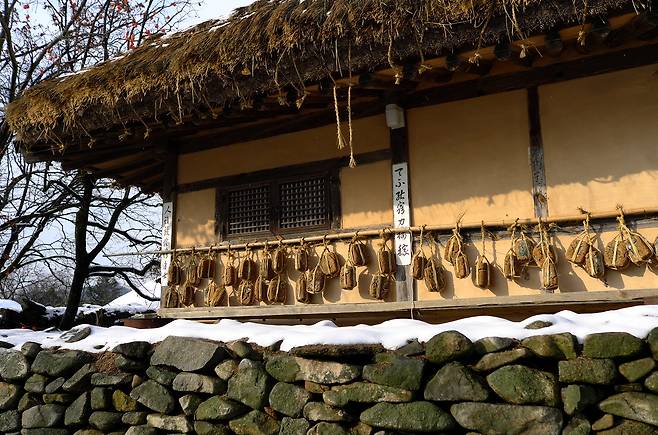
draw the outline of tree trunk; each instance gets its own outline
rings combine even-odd
[[[60,329],[70,329],[74,324],[80,302],[84,284],[89,274],[90,260],[86,244],[90,207],[94,185],[94,181],[90,174],[80,170],[78,175],[82,181],[83,190],[80,199],[80,203],[76,215],[74,237],[75,235],[75,268],[69,291],[66,309],[60,325]]]

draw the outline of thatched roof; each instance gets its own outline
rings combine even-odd
[[[189,30],[152,40],[122,57],[96,66],[86,71],[41,83],[26,91],[23,96],[8,107],[7,115],[10,126],[25,147],[37,144],[66,145],[71,142],[89,140],[106,131],[127,130],[131,124],[141,124],[169,117],[175,121],[192,112],[215,113],[227,103],[245,102],[257,94],[274,94],[290,86],[301,91],[303,86],[328,78],[339,78],[348,68],[354,71],[370,71],[385,67],[397,68],[405,62],[465,49],[475,49],[504,40],[517,41],[562,25],[576,25],[595,16],[628,9],[632,2],[627,0],[259,0],[249,6],[238,10],[226,21],[208,21]]]

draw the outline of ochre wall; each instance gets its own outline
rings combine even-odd
[[[440,225],[454,223],[461,213],[466,221],[509,219],[513,216],[530,217],[534,215],[531,191],[532,184],[528,168],[528,117],[525,91],[517,91],[411,110],[408,117],[413,218],[414,225]]]
[[[540,87],[540,95],[546,174],[548,184],[549,208],[550,215],[573,215],[579,206],[591,211],[614,211],[617,204],[623,204],[626,209],[654,207],[658,206],[658,111],[658,88],[657,65],[639,68]]]

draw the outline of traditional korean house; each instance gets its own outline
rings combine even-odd
[[[7,109],[8,120],[29,162],[58,161],[67,169],[81,169],[162,195],[165,212],[162,316],[207,319],[220,317],[276,320],[332,318],[346,324],[403,316],[443,320],[476,313],[519,317],[542,311],[569,309],[585,311],[656,301],[658,272],[653,243],[658,233],[658,17],[649,3],[623,0],[544,0],[469,2],[457,0],[262,0],[235,12],[227,21],[211,21],[182,32],[153,39],[124,56],[82,72],[37,84]]]

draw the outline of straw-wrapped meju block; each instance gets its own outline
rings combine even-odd
[[[605,246],[604,256],[605,267],[615,270],[622,270],[628,267],[630,263],[626,242],[621,235],[618,235]]]
[[[491,287],[491,265],[489,261],[486,256],[482,255],[477,258],[475,266],[475,282],[478,287],[485,289]]]
[[[294,265],[295,270],[302,273],[307,271],[309,263],[308,258],[309,260],[308,250],[303,246],[296,249],[295,250],[293,255]]]
[[[216,267],[216,263],[214,259],[207,257],[200,261],[197,267],[197,274],[200,279],[210,279],[214,278],[215,274]]]
[[[549,256],[554,262],[557,261],[557,258],[555,250],[553,246],[547,244],[539,243],[534,247],[533,252],[533,259],[536,265],[541,268],[544,262],[546,253],[548,253]]]
[[[597,278],[602,278],[605,273],[605,268],[604,259],[602,254],[599,249],[593,246],[590,246],[584,262],[583,267],[588,274],[592,277]]]
[[[223,275],[223,282],[226,287],[230,287],[238,285],[238,272],[236,267],[232,264],[226,264]]]
[[[180,300],[183,305],[187,307],[194,305],[194,298],[196,291],[196,287],[188,283],[181,285],[181,295]]]
[[[357,285],[357,274],[356,267],[350,264],[346,263],[341,269],[340,278],[340,285],[342,289],[346,290],[350,290],[354,289]]]
[[[299,277],[296,282],[296,286],[295,290],[296,298],[298,302],[307,304],[311,302],[312,295],[308,290],[308,281],[306,273],[302,273]]]
[[[448,239],[444,251],[444,257],[450,264],[454,265],[457,256],[462,248],[462,243],[461,235],[456,232],[454,232],[452,236]]]
[[[254,289],[256,296],[257,300],[267,303],[267,302],[271,302],[268,295],[268,283],[266,278],[261,275],[259,275],[254,284]]]
[[[375,274],[372,280],[369,288],[369,292],[370,296],[376,299],[382,300],[386,298],[390,290],[390,275],[382,274]]]
[[[255,261],[250,257],[252,256],[248,256],[243,258],[240,262],[238,269],[238,275],[241,280],[254,282],[257,277],[258,273],[258,267]]]
[[[221,305],[227,296],[226,288],[217,284],[214,280],[211,280],[206,290],[205,305],[209,307],[216,307]]]
[[[432,256],[427,262],[423,275],[424,281],[426,286],[430,292],[441,292],[445,289],[447,284],[445,276],[445,270],[439,259]]]
[[[175,258],[170,265],[167,272],[167,282],[169,286],[176,286],[182,284],[184,279],[184,273],[181,267]]]
[[[469,276],[470,272],[470,268],[467,257],[461,250],[454,259],[455,276],[459,279],[463,279]]]
[[[524,264],[526,264],[533,260],[533,256],[532,255],[535,244],[534,241],[523,233],[522,233],[520,237],[514,239],[512,248],[514,252],[515,256],[517,262]]]
[[[397,273],[396,272],[397,267],[395,254],[387,247],[385,242],[382,247],[378,252],[378,264],[380,273],[388,275]]]
[[[278,275],[283,273],[286,269],[287,261],[287,255],[286,251],[284,247],[280,246],[273,252],[272,257],[272,262],[271,264],[273,272]]]
[[[637,265],[649,262],[653,259],[655,253],[651,244],[644,236],[636,232],[630,231],[629,230],[627,238],[627,245],[630,261]]]
[[[315,267],[312,271],[309,272],[308,281],[308,285],[307,290],[312,294],[317,294],[323,292],[325,288],[326,282],[326,276],[322,270],[321,271],[319,267]]]
[[[357,267],[362,267],[367,265],[367,253],[366,246],[363,242],[357,241],[353,241],[348,248],[348,257],[351,264]]]
[[[267,295],[269,302],[281,304],[285,304],[287,300],[288,288],[288,280],[282,275],[278,275],[271,279],[267,288]]]
[[[427,259],[423,253],[420,251],[412,258],[411,271],[412,277],[417,280],[420,280],[424,278],[424,272],[427,265]]]
[[[334,278],[340,275],[340,263],[337,254],[333,252],[326,248],[321,255],[319,264],[322,273],[328,278]]]
[[[179,308],[180,302],[179,292],[178,289],[172,286],[168,286],[166,290],[164,295],[163,302],[163,308]]]
[[[543,290],[548,291],[552,291],[558,288],[558,278],[557,267],[556,262],[552,260],[549,256],[547,256],[542,266],[541,271],[541,281]]]
[[[239,286],[238,293],[238,297],[240,304],[246,306],[253,305],[256,300],[256,294],[254,286],[254,283],[247,280],[243,280]]]
[[[568,261],[574,264],[581,265],[585,262],[585,258],[589,250],[590,244],[588,240],[588,234],[582,233],[575,239],[571,242],[566,252],[566,256]]]
[[[259,277],[263,277],[266,281],[267,280],[271,279],[274,275],[272,264],[272,257],[269,251],[265,250],[262,255],[260,259],[259,266]]]
[[[506,255],[504,259],[503,271],[504,275],[508,280],[512,280],[520,277],[520,266],[515,253],[513,249],[510,249]]]

